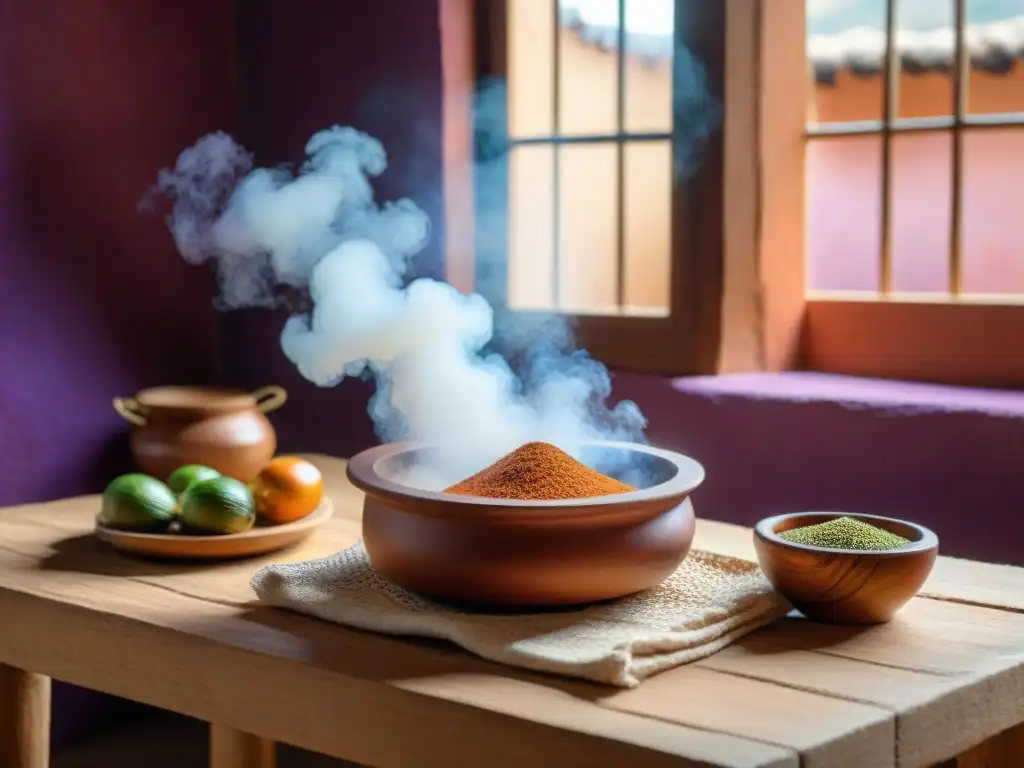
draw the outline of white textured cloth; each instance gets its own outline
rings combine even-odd
[[[509,615],[468,613],[450,609],[414,595],[384,579],[373,570],[362,542],[326,558],[305,562],[267,566],[255,574],[250,584],[261,601],[344,625],[388,634],[446,639],[483,658],[513,666],[576,677],[622,687],[633,687],[652,674],[711,655],[748,633],[785,615],[790,606],[773,590],[755,563],[693,550],[677,571],[659,587],[615,601],[568,611]]]

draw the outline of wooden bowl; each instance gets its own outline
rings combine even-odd
[[[581,446],[581,461],[598,469],[607,458],[632,460],[650,480],[650,485],[633,492],[593,498],[550,501],[511,500],[466,496],[416,489],[400,482],[407,468],[437,449],[408,443],[382,445],[356,455],[347,466],[350,481],[366,493],[363,511],[363,538],[371,563],[380,574],[410,591],[430,598],[477,607],[500,606],[540,607],[574,605],[624,596],[658,585],[677,568],[689,551],[696,526],[689,493],[703,482],[705,470],[694,460],[671,452],[634,444],[596,441]]]
[[[829,623],[846,624],[872,624],[886,622],[919,591],[931,572],[938,550],[938,538],[932,531],[911,522],[871,515],[833,512],[804,512],[770,517],[758,523],[754,531],[754,543],[761,568],[774,587],[808,618]],[[849,517],[875,526],[908,539],[910,543],[898,549],[870,551],[826,548],[791,542],[776,535],[791,529],[828,521],[839,517]]]
[[[280,550],[298,543],[305,539],[332,516],[334,504],[326,497],[315,510],[304,518],[287,524],[259,526],[243,533],[222,535],[196,535],[140,533],[122,530],[104,525],[97,520],[95,535],[115,548],[125,552],[151,558],[184,561],[209,561],[235,559],[256,556]]]

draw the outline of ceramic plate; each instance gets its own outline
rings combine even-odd
[[[244,533],[224,535],[189,535],[138,533],[111,528],[97,521],[95,531],[96,536],[119,550],[153,558],[202,561],[250,557],[270,553],[296,544],[308,537],[315,529],[331,518],[334,504],[326,497],[316,509],[306,517],[294,522],[275,526],[258,526]]]

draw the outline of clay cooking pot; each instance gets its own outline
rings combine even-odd
[[[230,477],[249,483],[266,465],[276,452],[276,434],[265,414],[280,407],[288,399],[285,389],[275,386],[268,386],[253,392],[195,387],[159,387],[142,390],[132,398],[114,398],[113,405],[116,411],[135,427],[131,437],[131,449],[140,471],[164,480],[180,466],[188,464],[207,465]]]
[[[629,454],[652,483],[634,492],[591,498],[553,501],[526,501],[465,496],[412,488],[400,482],[406,469],[437,448],[407,444],[387,444],[360,453],[349,462],[347,473],[352,483],[365,492],[362,534],[371,564],[381,575],[410,591],[431,598],[475,606],[566,606],[625,596],[658,585],[677,568],[689,552],[696,526],[689,493],[704,481],[704,469],[695,461],[679,454],[635,444],[596,441],[582,446],[581,460],[598,470],[601,463],[587,460],[588,453],[595,458]]]

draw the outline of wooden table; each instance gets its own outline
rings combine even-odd
[[[211,764],[217,768],[270,768],[275,740],[372,766],[421,768],[435,766],[638,768],[698,766],[762,767],[930,766],[958,756],[961,768],[1024,767],[1024,569],[941,558],[925,592],[886,626],[857,630],[786,619],[703,661],[661,674],[629,692],[513,670],[479,660],[447,645],[382,637],[255,605],[247,581],[261,563],[250,561],[210,567],[177,567],[128,559],[104,548],[89,535],[98,501],[90,497],[0,510],[0,767],[43,768],[48,764],[49,678],[56,678],[190,715],[212,723]],[[317,456],[338,512],[329,526],[302,547],[276,556],[296,560],[326,555],[357,539],[362,496],[344,480],[344,461]],[[696,547],[753,558],[750,531],[738,526],[701,522]]]

